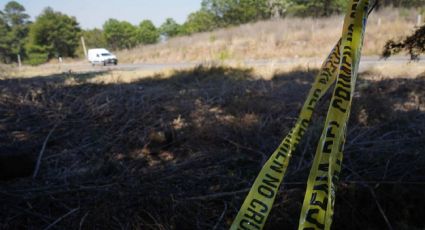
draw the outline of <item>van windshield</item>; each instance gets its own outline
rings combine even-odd
[[[100,55],[105,56],[111,56],[111,54],[109,53],[103,53]]]

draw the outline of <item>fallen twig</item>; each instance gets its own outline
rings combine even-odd
[[[43,229],[46,230],[47,230],[51,228],[64,219],[68,216],[79,210],[79,208],[74,208],[76,209],[73,209],[64,215],[60,217],[48,226],[45,228]]]
[[[39,171],[42,158],[46,147],[47,143],[49,140],[52,134],[59,124],[58,122],[50,131],[44,141],[36,163],[36,164],[32,179],[33,178],[34,180],[37,176]]]

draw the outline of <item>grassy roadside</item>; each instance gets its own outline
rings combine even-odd
[[[106,84],[115,83],[129,83],[154,76],[170,77],[177,71],[170,67],[165,67],[161,69],[157,70],[142,69],[138,70],[114,70],[107,67],[92,67],[85,62],[81,62],[81,66],[73,66],[70,68],[62,67],[57,64],[50,63],[45,65],[34,67],[26,66],[20,69],[4,66],[0,79],[15,78],[32,78],[35,76],[71,75],[89,73],[95,73],[96,77],[87,81],[91,83],[102,83]],[[271,60],[259,65],[255,65],[239,61],[207,62],[201,65],[207,67],[217,67],[247,69],[251,69],[253,74],[260,79],[270,80],[276,75],[288,73],[296,71],[308,71],[320,68],[321,62],[320,58],[311,59],[299,58],[286,63],[280,63],[275,60]],[[376,79],[404,77],[415,77],[425,72],[425,64],[417,62],[395,63],[390,61],[386,62],[384,61],[377,64],[369,65],[361,70],[361,72],[368,73]],[[185,69],[190,70],[191,66],[180,69]]]

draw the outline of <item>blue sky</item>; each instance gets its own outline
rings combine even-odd
[[[15,0],[26,8],[28,14],[34,19],[44,8],[49,6],[56,10],[76,17],[83,29],[92,28],[100,28],[105,21],[110,18],[114,18],[128,21],[134,24],[137,24],[144,19],[148,19],[152,20],[154,24],[158,26],[163,23],[166,18],[171,17],[180,23],[184,22],[189,13],[193,12],[199,9],[201,4],[201,0],[112,0],[39,0]],[[9,0],[0,0],[0,9],[3,9]]]

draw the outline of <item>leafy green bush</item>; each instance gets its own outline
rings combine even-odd
[[[154,25],[150,20],[143,20],[139,25],[137,33],[138,33],[138,42],[142,43],[143,44],[152,44],[157,42],[159,38],[160,34],[156,27]]]
[[[162,35],[164,35],[168,37],[173,37],[178,35],[181,34],[182,30],[182,26],[175,21],[175,20],[171,18],[167,18],[165,22],[160,26],[159,30]]]
[[[30,65],[39,65],[47,62],[49,58],[47,53],[29,53],[28,55],[28,59],[23,63]]]
[[[133,47],[138,44],[138,34],[137,27],[126,21],[119,21],[115,19],[110,19],[104,23],[103,28],[104,35],[106,40],[109,45],[113,50],[120,49],[128,49]]]
[[[210,31],[218,27],[217,20],[216,22],[216,17],[210,12],[203,10],[201,10],[194,13],[191,13],[186,21],[183,26],[184,33],[186,34],[190,34],[200,32]]]

